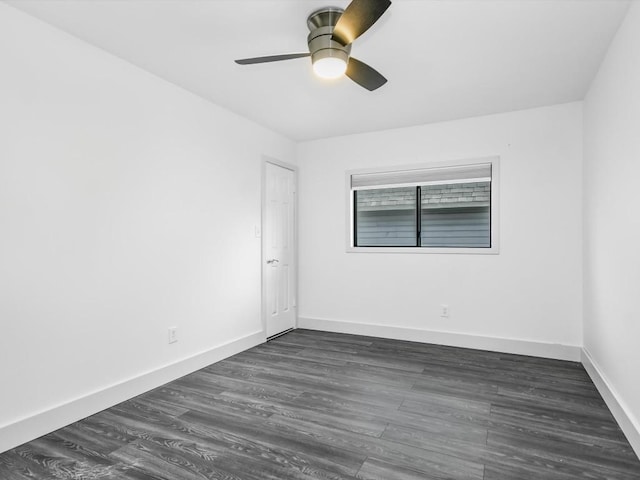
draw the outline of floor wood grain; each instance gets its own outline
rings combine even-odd
[[[234,356],[0,455],[1,480],[107,479],[120,480],[289,480],[351,480],[528,480],[640,480],[640,462],[582,366],[578,363],[342,334],[296,330],[269,342]]]

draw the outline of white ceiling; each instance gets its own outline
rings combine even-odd
[[[354,43],[352,55],[374,67],[389,79],[389,83],[371,93],[346,78],[325,82],[313,76],[309,58],[260,65],[238,66],[233,59],[272,54],[306,51],[306,18],[311,11],[329,5],[345,7],[350,1],[346,0],[10,0],[6,2],[209,100],[298,141],[435,122],[574,101],[583,99],[611,40],[628,9],[628,1],[606,0],[393,0],[393,4],[377,24]]]

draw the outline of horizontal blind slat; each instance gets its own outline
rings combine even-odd
[[[443,167],[369,173],[351,175],[351,187],[355,188],[390,185],[399,186],[405,184],[409,184],[413,185],[422,183],[426,184],[435,182],[454,181],[471,181],[479,179],[486,179],[491,178],[491,163],[484,163],[482,164],[463,165],[455,166]]]

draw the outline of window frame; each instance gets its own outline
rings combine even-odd
[[[410,253],[433,254],[466,254],[483,255],[499,253],[499,207],[500,173],[500,158],[495,156],[427,163],[370,168],[345,171],[346,197],[346,253]],[[491,163],[490,227],[491,247],[434,247],[412,246],[354,246],[355,234],[355,219],[354,198],[352,184],[352,176],[360,174],[381,173],[461,166]]]

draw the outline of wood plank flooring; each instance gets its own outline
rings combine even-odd
[[[390,480],[444,479],[461,480],[560,480],[579,479],[640,480],[640,463],[582,366],[577,363],[341,334],[296,330],[0,455],[0,478],[4,480],[44,479],[185,480],[220,479],[230,480],[345,479]]]

